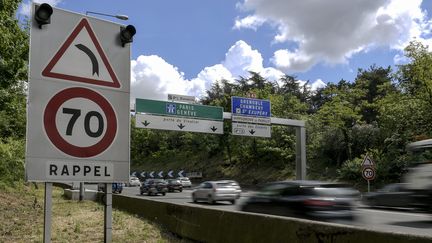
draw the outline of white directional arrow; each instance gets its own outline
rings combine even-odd
[[[167,173],[169,177],[173,177],[172,172],[173,174],[173,170],[171,170]]]
[[[183,177],[183,174],[181,174],[185,171],[183,170],[182,170],[178,172],[178,176],[181,177]]]
[[[141,174],[141,177],[145,177],[145,172],[141,172],[140,176]]]
[[[136,177],[136,172],[134,172],[130,175]]]
[[[153,178],[154,177],[153,173],[155,172],[153,171],[149,173],[149,176]]]
[[[158,174],[159,177],[163,177],[163,171],[160,171]]]

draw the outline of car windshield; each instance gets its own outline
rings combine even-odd
[[[232,187],[231,183],[225,182],[220,182],[216,183],[216,185],[219,189],[220,188]]]
[[[320,196],[337,197],[347,196],[351,196],[356,193],[355,192],[353,189],[340,187],[333,188],[327,187],[315,187],[310,189],[310,192],[316,194]]]

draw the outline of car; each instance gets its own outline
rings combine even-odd
[[[142,195],[146,193],[150,196],[151,195],[155,195],[160,194],[164,196],[165,196],[168,190],[167,187],[167,182],[163,179],[148,179],[144,181],[140,187],[140,194]]]
[[[414,193],[406,188],[406,183],[393,183],[385,186],[381,189],[376,192],[367,193],[364,197],[364,203],[372,207],[386,207],[407,208],[414,208],[415,202],[413,198]]]
[[[233,180],[222,180],[228,183],[234,188],[236,189],[237,199],[239,199],[241,195],[241,193],[242,191],[240,186],[238,182]]]
[[[121,194],[123,189],[123,183],[112,183],[112,193],[117,193]],[[98,191],[104,192],[105,190],[105,183],[99,183],[98,186]]]
[[[192,184],[189,178],[187,177],[179,177],[176,179],[180,180],[181,184],[182,184],[183,188],[188,188],[186,187],[191,188],[192,186]]]
[[[197,187],[196,187],[192,193],[192,199],[194,203],[201,201],[205,201],[210,204],[214,204],[218,201],[228,201],[235,205],[237,197],[237,193],[236,189],[232,185],[232,184],[226,181],[207,181],[202,183]]]
[[[181,184],[180,180],[176,179],[168,179],[166,180],[167,184],[168,192],[173,192],[177,190],[177,191],[182,192],[183,188],[182,184]]]
[[[360,196],[360,192],[344,184],[303,180],[298,180],[294,181],[282,181],[270,183],[265,185],[254,195],[249,198],[241,207],[241,211],[269,214],[302,218],[324,220],[335,218],[339,218],[354,219],[354,210],[356,202]]]
[[[129,181],[127,184],[127,186],[132,187],[137,186],[141,186],[141,183],[138,177],[132,176],[130,176]]]

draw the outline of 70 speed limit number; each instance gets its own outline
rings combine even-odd
[[[111,144],[116,136],[117,128],[117,122],[116,115],[110,103],[100,94],[90,89],[78,87],[64,89],[51,98],[46,107],[44,113],[44,126],[46,133],[52,144],[64,153],[74,157],[85,158],[96,156],[106,150]]]
[[[362,175],[364,179],[369,181],[370,180],[374,180],[375,176],[376,173],[374,168],[370,167],[365,167],[367,168],[363,168]]]

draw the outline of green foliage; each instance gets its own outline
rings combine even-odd
[[[25,144],[23,140],[8,139],[5,143],[0,141],[0,188],[7,186],[16,186],[24,181],[24,152]]]
[[[26,112],[26,107],[25,83],[27,79],[28,43],[28,34],[26,26],[21,27],[14,15],[21,1],[5,0],[0,3],[0,139],[0,187],[13,186],[23,182],[24,178],[24,147],[26,122],[25,118]]]

